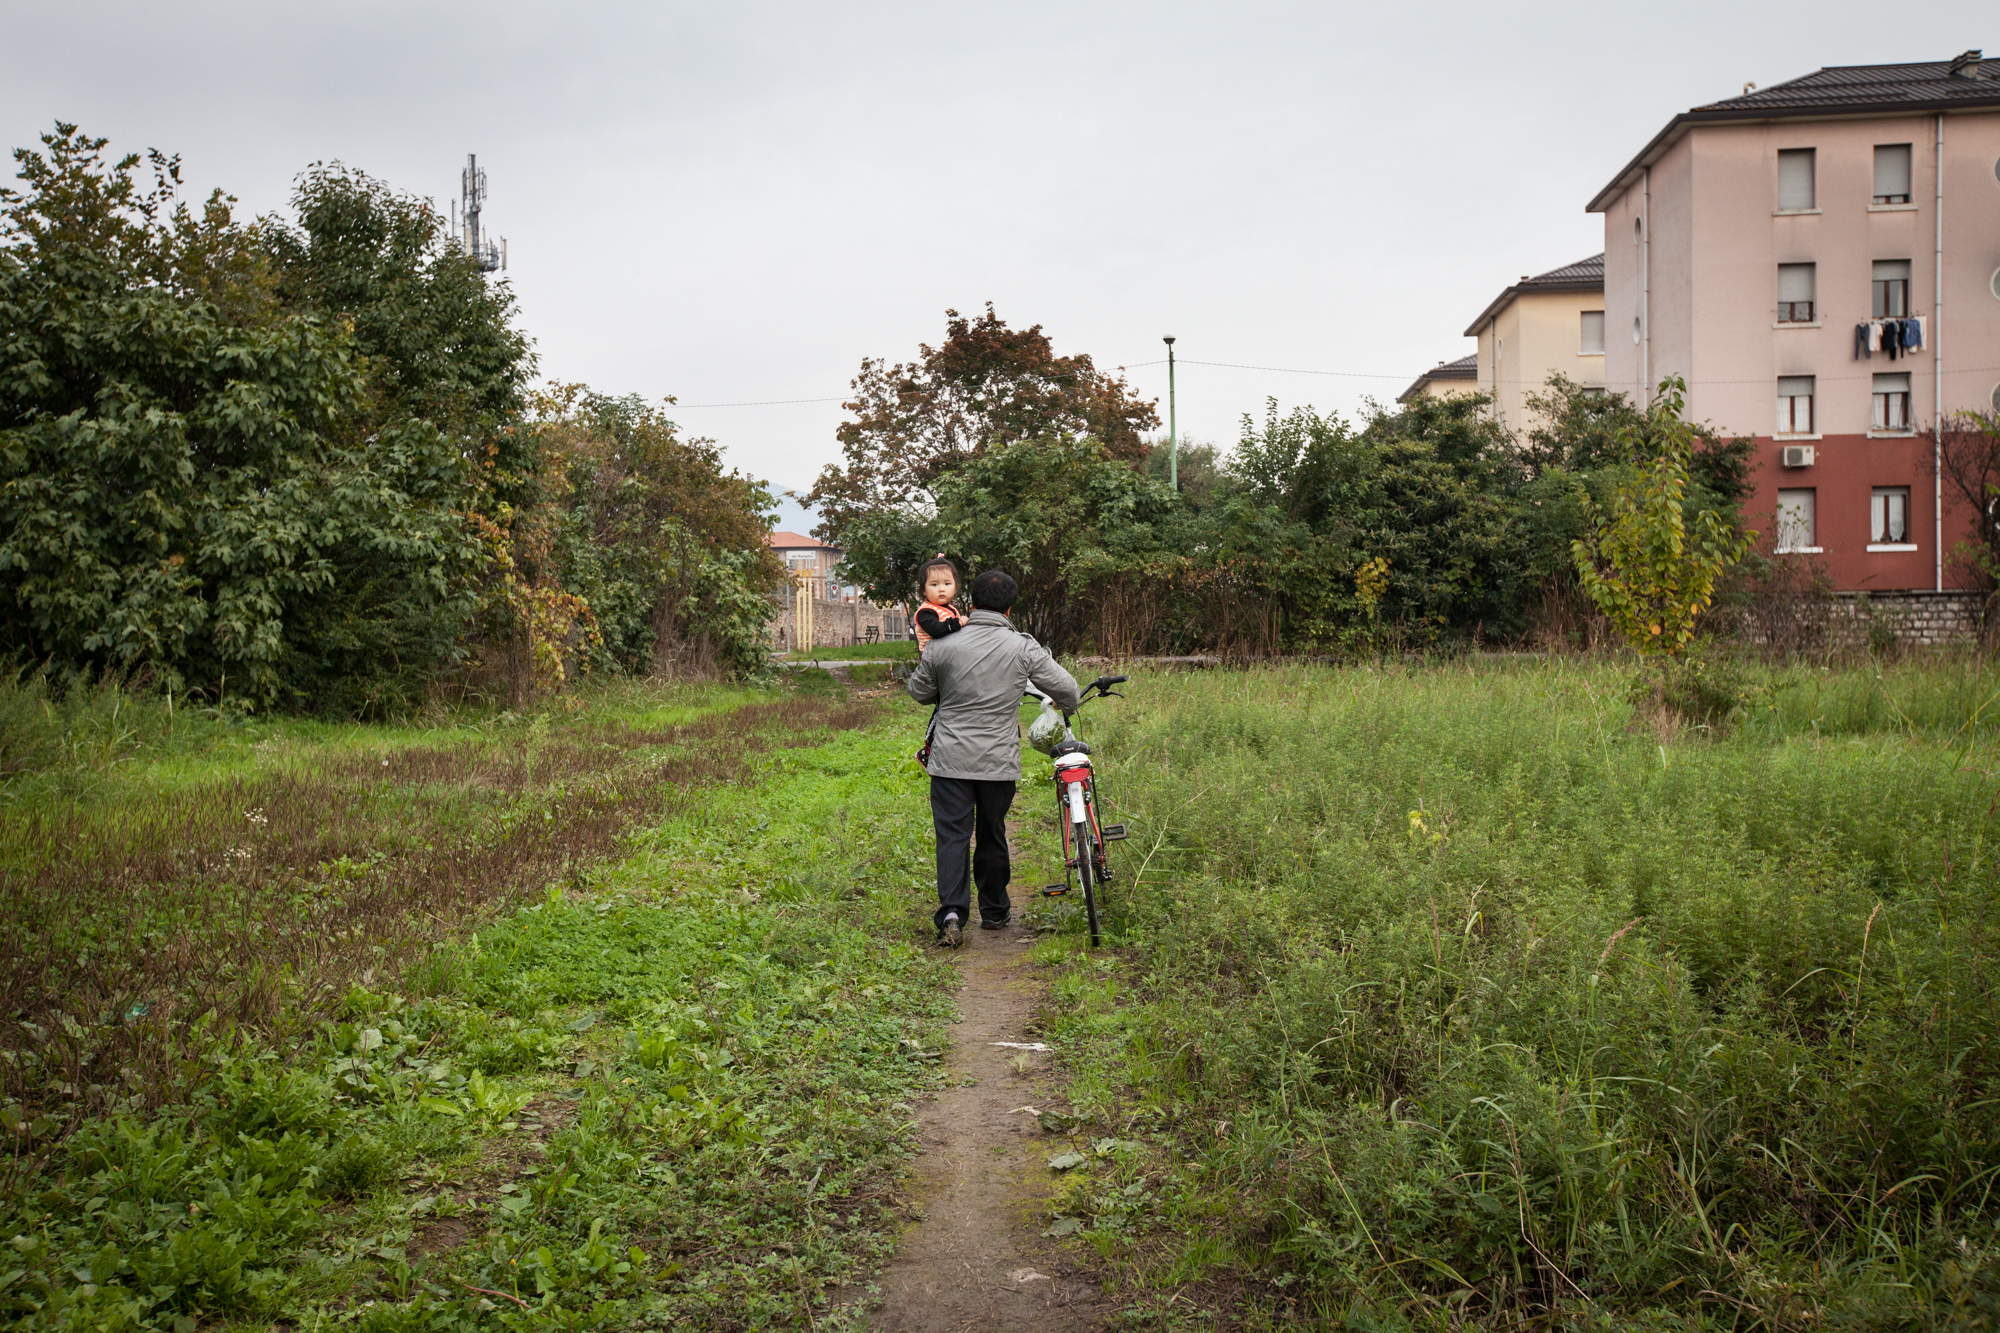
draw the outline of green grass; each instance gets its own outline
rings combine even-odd
[[[823,647],[804,652],[794,652],[776,655],[778,661],[843,661],[848,660],[915,661],[918,656],[916,641],[905,640],[853,645],[849,647]]]
[[[1084,1119],[1047,1223],[1103,1272],[1131,1324],[1384,1328],[1990,1328],[2000,1305],[2000,1014],[1992,968],[2000,679],[1967,665],[1758,674],[1759,700],[1731,733],[1660,737],[1631,725],[1627,676],[1610,666],[1512,666],[1145,674],[1080,719],[1129,840],[1115,846],[1109,950],[1083,951],[1076,903],[1049,912],[1050,1031]],[[57,701],[27,685],[0,694],[6,950],[0,961],[0,1239],[0,1322],[27,1329],[844,1327],[903,1220],[893,1193],[919,1094],[934,1085],[952,974],[926,946],[930,843],[913,751],[926,713],[896,694],[857,704],[826,673],[805,671],[779,694],[610,687],[546,714],[441,714],[418,725],[366,727],[205,717],[105,688]],[[1049,879],[1046,762],[1028,756],[1017,881]]]
[[[116,929],[119,898],[78,892],[67,916],[10,900],[14,929],[115,964],[39,950],[40,974],[11,963],[16,996],[59,992],[49,975],[150,979],[149,1000],[59,1010],[5,1028],[0,1235],[12,1240],[0,1277],[0,1322],[23,1329],[351,1328],[397,1330],[842,1326],[834,1286],[865,1283],[901,1224],[892,1181],[914,1146],[912,1100],[934,1084],[952,973],[927,946],[928,842],[910,759],[922,715],[831,699],[621,691],[553,716],[442,719],[434,728],[223,727],[203,738],[137,742],[73,802],[56,772],[19,776],[6,865],[91,868],[122,846],[124,874],[162,827],[156,894],[182,904],[185,968],[148,971],[131,960],[153,951]],[[244,833],[245,784],[267,783],[260,834],[311,826],[271,799],[309,773],[302,809],[334,813],[356,853],[328,863],[304,834],[240,859],[173,853]],[[418,928],[427,883],[395,869],[476,865],[443,921]],[[40,844],[22,830],[67,811],[80,836]],[[237,929],[240,904],[255,907],[258,929]],[[193,808],[190,822],[132,813]]]
[[[1082,731],[1099,749],[1111,816],[1131,823],[1111,912],[1117,947],[1087,959],[1067,937],[1037,948],[1058,973],[1055,1034],[1100,1138],[1093,1164],[1068,1174],[1052,1215],[1115,1271],[1132,1320],[1170,1325],[1208,1309],[1256,1326],[1313,1323],[1360,1328],[1991,1328],[2000,1302],[2000,1018],[1995,972],[2000,791],[1995,672],[1946,665],[1761,674],[1769,692],[1730,735],[1660,739],[1629,722],[1627,674],[1594,665],[1415,671],[1305,668],[1182,676],[1136,673],[1126,699],[1096,708]]]

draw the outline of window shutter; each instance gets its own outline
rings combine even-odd
[[[1586,311],[1581,313],[1580,324],[1580,354],[1599,355],[1605,352],[1605,315],[1603,311]]]
[[[1808,264],[1782,264],[1778,266],[1778,299],[1782,302],[1814,301],[1816,265]]]
[[[1912,194],[1912,147],[1907,144],[1894,145],[1877,145],[1874,150],[1874,194],[1877,199],[1909,199]]]
[[[1815,150],[1811,149],[1781,150],[1778,154],[1778,208],[1782,210],[1806,210],[1815,207]]]
[[[1814,376],[1793,376],[1778,378],[1778,393],[1780,397],[1811,396],[1814,388]]]
[[[1901,261],[1873,261],[1872,276],[1875,281],[1910,280],[1912,267],[1909,260]]]
[[[1878,394],[1889,393],[1910,393],[1911,376],[1907,373],[1883,373],[1873,375],[1873,392]]]

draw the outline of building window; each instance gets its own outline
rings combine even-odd
[[[1813,396],[1815,379],[1811,376],[1779,377],[1777,384],[1777,435],[1808,435],[1814,432]]]
[[[1874,186],[1873,203],[1877,205],[1909,204],[1912,196],[1912,146],[1908,144],[1877,145],[1874,150]]]
[[[1778,296],[1777,319],[1779,323],[1810,323],[1815,319],[1816,265],[1811,263],[1794,263],[1778,265]]]
[[[1873,489],[1871,501],[1871,544],[1909,544],[1909,508],[1910,492],[1908,487],[1879,487]]]
[[[1778,211],[1811,211],[1816,205],[1815,171],[1816,149],[1780,150],[1778,154]]]
[[[1605,350],[1605,314],[1602,310],[1580,312],[1580,355],[1602,355]]]
[[[1871,429],[1878,431],[1911,431],[1911,376],[1907,373],[1886,373],[1873,375]]]
[[[1776,520],[1776,550],[1780,553],[1816,550],[1815,504],[1816,490],[1807,489],[1780,489],[1777,494]]]
[[[1872,318],[1903,318],[1910,314],[1909,296],[1911,273],[1911,262],[1907,260],[1874,261],[1872,268]]]

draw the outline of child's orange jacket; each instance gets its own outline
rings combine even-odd
[[[956,608],[950,605],[925,601],[919,608],[912,621],[920,655],[933,638],[956,631],[962,623],[962,618]]]

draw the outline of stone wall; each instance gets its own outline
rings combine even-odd
[[[1987,593],[1949,590],[1842,593],[1834,594],[1828,621],[1828,636],[1837,647],[1864,647],[1891,634],[1902,644],[1912,646],[1968,645],[1979,641],[1989,598]]]
[[[833,599],[808,595],[795,588],[774,600],[773,615],[767,626],[768,642],[774,652],[849,647],[853,645],[912,638],[906,607],[882,606],[863,600]]]

